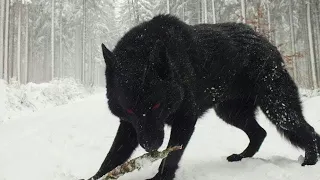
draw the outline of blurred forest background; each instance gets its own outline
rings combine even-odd
[[[4,79],[8,82],[17,82],[23,84],[30,82],[40,83],[62,78],[73,78],[84,85],[104,85],[104,63],[101,51],[101,43],[105,43],[111,50],[119,38],[129,29],[139,23],[150,19],[160,13],[169,13],[177,16],[188,24],[207,23],[218,23],[231,21],[248,23],[257,31],[268,37],[281,51],[291,75],[301,88],[314,89],[319,88],[320,80],[320,0],[314,0],[24,0],[23,0],[0,0],[0,79]]]

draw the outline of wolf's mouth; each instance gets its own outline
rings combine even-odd
[[[144,140],[143,142],[139,143],[143,149],[144,148],[147,152],[150,152],[158,150],[161,146],[163,142],[163,140],[161,138],[157,137],[156,139],[152,140]]]

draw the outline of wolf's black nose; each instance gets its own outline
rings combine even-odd
[[[160,148],[161,144],[156,142],[152,143],[148,142],[150,143],[142,143],[141,146],[148,152],[150,152],[158,150]]]

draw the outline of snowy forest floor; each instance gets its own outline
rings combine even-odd
[[[0,79],[0,123],[4,121],[8,121],[15,118],[35,112],[47,108],[55,107],[77,101],[77,100],[82,99],[94,93],[104,91],[104,88],[100,87],[90,86],[85,86],[79,83],[72,78],[64,78],[66,79],[54,80],[47,83],[35,84],[36,83],[20,84],[13,80],[9,85]]]
[[[101,164],[111,145],[117,129],[118,121],[109,111],[106,103],[105,92],[100,92],[91,96],[66,104],[39,110],[37,112],[21,115],[0,124],[0,180],[16,180],[20,179],[45,180],[75,180],[81,178],[87,178],[95,173]],[[232,153],[239,153],[247,146],[248,140],[244,133],[237,129],[226,124],[216,116],[214,111],[210,110],[204,117],[199,120],[194,134],[180,164],[180,168],[177,172],[176,180],[299,180],[303,179],[314,180],[320,180],[320,163],[314,166],[300,167],[301,161],[299,156],[304,154],[301,150],[297,150],[283,139],[259,110],[258,121],[266,130],[268,134],[260,150],[254,158],[246,159],[236,163],[228,163],[225,158]],[[314,126],[316,130],[320,133],[320,96],[304,98],[304,114],[308,122]],[[141,180],[149,178],[156,173],[160,161],[151,166],[124,176],[119,180]],[[139,147],[133,156],[139,156],[145,152]],[[162,149],[166,146],[170,129],[166,127],[166,140],[163,145]]]

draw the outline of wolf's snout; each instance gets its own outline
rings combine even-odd
[[[159,149],[162,144],[162,142],[157,141],[151,142],[147,141],[140,144],[147,152],[155,151]]]
[[[142,134],[139,138],[139,144],[148,152],[154,151],[159,149],[163,142],[164,134],[164,132],[162,131],[157,132],[157,131],[152,133]]]

